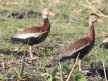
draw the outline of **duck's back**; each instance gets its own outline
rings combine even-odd
[[[89,54],[89,52],[92,48],[93,47],[92,43],[89,39],[88,37],[83,37],[85,38],[82,38],[78,40],[71,44],[69,48],[67,49],[62,53],[58,55],[57,59],[61,61],[64,61],[65,59],[72,58],[77,58],[78,54],[80,59],[82,59],[88,52]]]

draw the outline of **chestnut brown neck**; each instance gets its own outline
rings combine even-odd
[[[91,41],[95,41],[95,34],[94,27],[94,23],[90,22],[89,21],[88,30],[87,36]]]
[[[42,29],[42,30],[47,31],[50,29],[50,23],[48,19],[49,18],[44,18],[44,23]]]

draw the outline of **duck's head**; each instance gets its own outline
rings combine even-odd
[[[89,18],[89,22],[93,23],[96,22],[103,22],[99,17],[98,15],[93,13],[94,14],[91,14]]]
[[[48,18],[48,16],[54,16],[54,14],[50,9],[46,8],[44,10],[43,8],[42,14],[43,18]]]
[[[105,38],[108,38],[108,34],[107,35],[106,33]]]

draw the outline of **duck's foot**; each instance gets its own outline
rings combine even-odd
[[[80,71],[86,78],[92,75],[92,73],[90,69],[85,70],[81,71]]]
[[[32,61],[39,59],[39,57],[35,56],[34,57],[30,57],[26,58],[27,60]]]
[[[32,65],[30,64],[34,65],[34,61],[35,61],[40,58],[38,57],[29,58],[31,57],[25,59],[25,65]]]
[[[31,62],[25,61],[24,63],[28,69],[29,68],[32,67],[33,69],[36,65]]]
[[[27,62],[29,61],[24,61],[24,64],[27,66],[31,64],[32,63]]]
[[[80,71],[85,75],[86,75],[91,72],[88,70],[82,70],[84,71]]]
[[[40,58],[36,56],[31,58],[32,62],[34,60],[36,60]]]

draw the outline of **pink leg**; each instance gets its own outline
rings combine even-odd
[[[29,46],[29,50],[30,58],[33,60],[40,58],[35,56],[35,58],[33,54],[32,46]]]
[[[33,59],[33,55],[32,46],[29,46],[29,52],[31,59]]]

